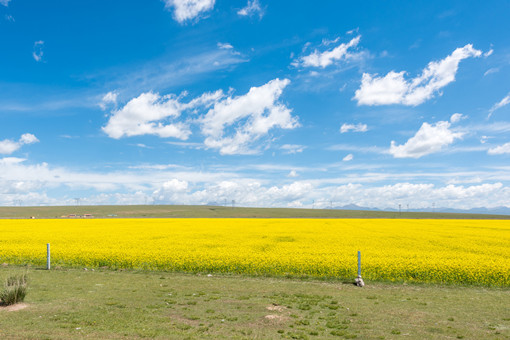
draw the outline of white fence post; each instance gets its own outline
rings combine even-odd
[[[51,260],[50,262],[50,243],[47,243],[47,268],[45,269],[50,270],[51,265],[50,264]]]

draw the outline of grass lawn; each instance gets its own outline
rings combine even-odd
[[[366,282],[367,287],[359,288],[347,282],[265,278],[228,275],[186,274],[162,272],[59,269],[50,271],[28,268],[30,288],[25,300],[26,308],[10,312],[4,307],[0,308],[0,339],[60,339],[83,338],[105,339],[132,338],[197,339],[205,338],[272,339],[505,339],[510,338],[510,289],[457,286],[411,285]],[[9,275],[26,271],[23,267],[0,266],[0,278],[2,282]]]

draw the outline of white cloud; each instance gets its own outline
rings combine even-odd
[[[450,122],[452,123],[456,123],[462,120],[467,118],[468,117],[460,113],[454,113],[450,118]]]
[[[346,32],[346,34],[353,35],[351,34],[358,33],[359,31],[359,27],[358,27],[354,29],[352,29]]]
[[[224,180],[217,183],[210,183],[206,184],[200,189],[192,191],[188,188],[186,193],[183,189],[180,193],[173,190],[173,185],[171,190],[166,190],[162,188],[158,189],[154,192],[154,199],[165,203],[190,204],[204,204],[231,205],[234,200],[236,205],[245,206],[274,206],[291,207],[302,206],[307,195],[313,187],[310,183],[302,182],[295,182],[280,186],[263,186],[258,181],[240,179],[242,180]]]
[[[247,94],[235,97],[230,96],[216,102],[212,108],[200,120],[202,134],[206,136],[204,143],[208,148],[218,149],[221,154],[250,154],[257,153],[259,149],[252,149],[251,145],[269,132],[273,128],[292,129],[299,126],[296,118],[291,116],[291,110],[278,100],[285,87],[291,82],[287,79],[281,80],[277,78],[259,87],[252,87]]]
[[[246,7],[242,8],[236,13],[241,16],[252,16],[256,14],[258,14],[260,18],[262,18],[264,14],[264,10],[263,9],[260,5],[259,0],[248,0]]]
[[[28,133],[26,133],[22,135],[18,141],[8,140],[8,139],[1,141],[0,142],[0,154],[11,154],[19,149],[24,145],[32,144],[40,141],[34,136],[35,135]]]
[[[446,121],[441,121],[433,125],[424,122],[418,132],[403,145],[396,145],[395,141],[392,141],[389,151],[395,158],[419,158],[426,155],[437,152],[442,150],[442,148],[453,143],[455,139],[461,138],[463,134],[459,132],[455,133],[449,129],[450,123]]]
[[[145,135],[150,134],[165,138],[171,137],[186,140],[191,133],[188,126],[180,122],[174,123],[164,124],[160,121],[179,117],[184,107],[175,96],[161,96],[156,93],[148,92],[142,94],[135,98],[130,100],[125,106],[117,110],[112,111],[112,114],[106,126],[101,129],[110,137],[117,139],[127,136]]]
[[[485,58],[491,56],[493,54],[494,50],[492,49],[490,49],[490,50],[484,53],[483,55]]]
[[[164,183],[163,183],[162,187],[154,191],[152,195],[155,200],[160,201],[169,201],[176,202],[180,199],[178,197],[184,193],[188,191],[188,183],[189,182],[177,179],[173,179]]]
[[[499,72],[499,68],[491,68],[487,70],[484,74],[484,76],[488,76],[487,75]]]
[[[35,42],[34,41],[33,51],[32,55],[35,61],[36,60],[38,62],[42,60],[43,55],[43,51],[42,49],[44,45],[44,41],[40,40]]]
[[[152,149],[152,147],[150,147],[142,143],[138,143],[134,145],[140,148]]]
[[[35,135],[28,133],[26,133],[22,135],[19,141],[20,144],[23,145],[28,144],[32,144],[40,141],[34,136]]]
[[[354,203],[360,206],[386,208],[386,207],[397,208],[399,204],[409,204],[411,209],[422,208],[430,208],[434,203],[436,207],[459,208],[469,208],[485,206],[490,207],[504,206],[509,205],[503,201],[510,193],[510,188],[502,186],[502,183],[488,183],[484,184],[467,186],[455,185],[450,184],[442,187],[436,187],[432,184],[397,183],[397,184],[374,187],[367,187],[357,184],[349,184],[340,186],[334,189],[328,188],[332,193],[331,200],[341,205]]]
[[[278,100],[284,88],[291,82],[287,79],[275,79],[259,87],[252,87],[247,94],[235,97],[224,94],[221,90],[211,93],[205,93],[201,96],[193,99],[186,103],[182,102],[182,98],[185,94],[178,97],[174,95],[163,96],[152,92],[143,93],[120,108],[112,111],[108,122],[102,129],[109,137],[117,139],[124,137],[143,135],[155,135],[163,138],[172,137],[185,140],[191,135],[190,124],[195,123],[200,124],[201,132],[205,137],[204,144],[206,148],[218,149],[221,154],[253,154],[259,152],[260,148],[251,148],[257,141],[266,135],[274,128],[291,129],[299,126],[297,119],[291,115],[291,110]],[[198,118],[186,122],[178,121],[179,117],[187,111]]]
[[[346,60],[356,55],[349,52],[349,49],[357,46],[362,36],[357,36],[347,43],[343,43],[333,49],[322,52],[319,52],[317,49],[312,53],[297,60],[292,63],[294,66],[311,67],[319,67],[324,68],[332,64],[336,61],[342,60]]]
[[[220,50],[226,50],[233,55],[241,55],[241,53],[237,51],[235,51],[233,45],[229,43],[224,43],[218,42],[217,45]]]
[[[387,152],[387,149],[382,147],[374,146],[362,146],[358,145],[342,144],[337,144],[335,145],[330,145],[330,146],[326,148],[326,150],[333,151],[346,151],[350,152],[369,153],[383,154]]]
[[[11,0],[0,0],[0,4],[1,4],[7,7],[9,3]]]
[[[490,118],[494,112],[495,111],[502,107],[503,107],[509,104],[510,102],[510,93],[499,102],[493,105],[493,106],[489,111],[488,119],[489,118]]]
[[[287,177],[292,178],[298,177],[298,175],[296,171],[295,170],[291,170],[287,176]]]
[[[303,152],[303,151],[306,147],[302,145],[289,144],[285,144],[280,147],[280,148],[282,151],[283,149],[286,154],[294,154]]]
[[[0,141],[0,154],[11,154],[15,151],[19,149],[21,146],[18,142],[10,140],[2,140],[4,141]]]
[[[146,204],[151,202],[170,204],[230,204],[234,199],[236,206],[271,207],[311,207],[314,200],[317,208],[329,207],[332,201],[335,207],[354,203],[361,206],[383,208],[396,208],[400,204],[410,204],[412,209],[430,207],[434,201],[437,207],[466,208],[507,206],[510,201],[510,188],[497,181],[510,182],[509,167],[502,167],[496,170],[455,172],[441,171],[430,173],[374,172],[372,167],[365,173],[355,173],[304,181],[292,181],[293,167],[281,168],[283,176],[277,178],[275,182],[291,181],[275,185],[264,176],[264,180],[242,177],[238,171],[215,172],[196,170],[170,164],[135,166],[128,169],[102,172],[74,171],[59,167],[51,167],[45,163],[29,165],[22,158],[8,157],[0,160],[0,205],[13,205],[22,200],[24,205],[60,205],[75,204],[73,197],[81,197],[82,204]],[[443,186],[422,182],[429,179],[449,182]],[[451,183],[452,178],[457,183],[470,183],[474,179],[479,184],[462,186]],[[89,196],[83,196],[83,189],[96,190]],[[255,171],[278,171],[272,167]],[[383,184],[375,185],[377,181],[384,183],[395,181],[392,185]],[[405,182],[414,179],[419,183]],[[72,190],[78,190],[81,194],[75,194]],[[52,192],[50,197],[45,192]]]
[[[350,161],[354,158],[353,155],[354,154],[349,154],[343,158],[342,161],[346,162]]]
[[[209,106],[223,95],[221,91],[217,91],[214,93],[206,93],[186,103],[180,102],[181,98],[174,95],[161,96],[157,93],[149,92],[143,93],[137,97],[130,100],[126,105],[119,109],[113,110],[108,122],[102,129],[109,137],[117,139],[124,137],[140,135],[156,135],[163,138],[171,137],[186,140],[191,133],[188,125],[181,122],[165,123],[170,120],[174,120],[180,117],[181,113],[186,110],[193,109],[199,106]],[[116,96],[107,94],[110,100],[116,99]]]
[[[390,71],[387,75],[380,77],[374,74],[363,73],[361,86],[355,93],[354,99],[356,99],[359,105],[379,105],[400,104],[412,106],[418,105],[433,97],[437,93],[441,94],[440,90],[447,85],[455,80],[455,76],[457,72],[460,61],[470,57],[478,57],[483,53],[479,50],[474,49],[472,45],[468,44],[461,48],[457,48],[453,53],[442,60],[430,62],[418,77],[408,80],[404,79],[405,71],[398,72]]]
[[[165,0],[165,8],[173,8],[174,10],[173,16],[175,20],[182,24],[183,22],[197,18],[203,13],[212,10],[215,4],[215,0]]]
[[[205,51],[192,55],[187,55],[181,58],[175,59],[175,55],[167,54],[155,60],[143,64],[139,64],[129,69],[123,68],[111,78],[111,74],[107,75],[111,80],[104,85],[108,88],[112,88],[117,89],[125,95],[132,96],[158,88],[180,88],[189,84],[194,83],[203,77],[203,75],[213,73],[219,70],[234,68],[237,64],[247,62],[247,59],[241,58],[239,54],[231,49],[218,49],[210,48]],[[105,75],[100,73],[96,77],[104,77]]]
[[[112,105],[116,106],[117,102],[118,93],[114,92],[115,91],[111,91],[106,94],[103,97],[99,105],[100,106],[102,110],[106,110],[106,109],[110,104],[114,104]]]
[[[347,124],[345,123],[341,126],[340,131],[341,133],[345,133],[350,131],[355,132],[364,132],[368,131],[368,128],[366,124],[359,123],[355,125],[353,124]]]
[[[506,154],[510,154],[510,142],[508,143],[506,143],[500,146],[495,147],[488,150],[488,154],[493,155]]]
[[[218,48],[223,49],[233,49],[233,46],[229,43],[222,43],[218,42],[217,44]]]

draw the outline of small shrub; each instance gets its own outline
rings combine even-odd
[[[20,274],[7,278],[4,288],[0,293],[1,304],[5,306],[12,305],[23,301],[26,295],[28,285],[27,274]]]

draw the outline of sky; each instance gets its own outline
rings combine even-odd
[[[363,207],[425,209],[433,207],[464,208],[510,206],[510,1],[320,1],[216,0],[80,1],[0,0],[0,206],[135,204],[204,204],[266,207],[327,208],[355,204]]]

